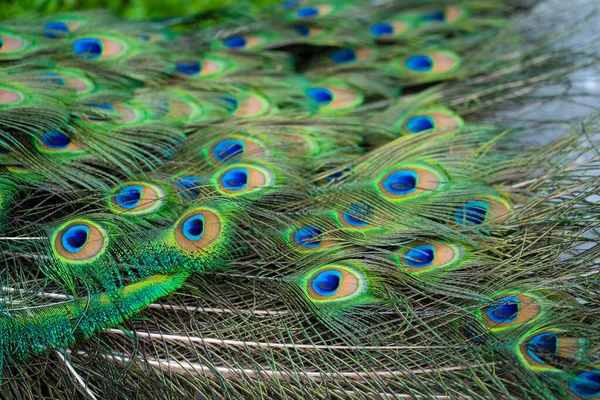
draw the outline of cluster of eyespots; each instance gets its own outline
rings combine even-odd
[[[73,141],[70,137],[59,131],[51,130],[39,135],[36,141],[36,146],[40,152],[47,153],[66,153],[81,152],[82,147]]]
[[[510,212],[512,208],[511,204],[505,199],[499,196],[483,196],[480,198],[467,201],[458,206],[454,214],[454,219],[457,224],[465,226],[478,226],[491,221],[495,223],[502,223],[510,216]]]
[[[399,265],[408,271],[414,273],[420,273],[440,269],[447,269],[459,265],[464,257],[464,251],[459,245],[443,242],[414,242],[409,245],[404,247],[400,250],[396,259]]]
[[[413,165],[406,165],[394,167],[381,175],[376,182],[376,190],[386,199],[392,201],[401,201],[418,195],[431,194],[441,189],[446,184],[447,179],[441,171],[427,164],[417,164]]]
[[[318,105],[320,111],[325,112],[336,112],[349,110],[362,104],[364,99],[363,94],[359,91],[343,85],[332,82],[321,86],[312,87],[306,91],[306,95]]]
[[[255,138],[246,137],[242,135],[229,135],[224,138],[216,140],[210,144],[206,153],[208,158],[213,164],[226,163],[236,163],[245,157],[260,158],[264,158],[267,153],[267,147],[263,142]]]
[[[536,319],[542,314],[542,303],[538,297],[533,294],[513,293],[512,292],[496,295],[492,300],[490,305],[481,310],[482,319],[486,326],[492,330],[501,330],[523,325]]]
[[[140,122],[145,116],[143,110],[133,106],[123,104],[92,103],[84,105],[88,108],[86,115],[82,120],[91,123],[98,123],[105,122],[125,124],[134,124]]]
[[[0,31],[0,58],[7,58],[14,55],[17,55],[22,53],[31,47],[31,42],[25,40],[17,35],[4,31]]]
[[[569,389],[578,396],[585,399],[598,399],[600,396],[600,369],[594,369],[578,372],[569,382]]]
[[[429,77],[442,77],[454,72],[460,67],[460,60],[459,56],[452,52],[448,51],[433,51],[410,55],[402,60],[400,67],[401,74],[406,74],[415,76],[423,75]]]
[[[173,231],[173,235],[175,242],[179,248],[192,252],[206,252],[210,246],[220,238],[224,227],[223,220],[218,211],[210,208],[202,207],[198,207],[188,212],[177,221]]]
[[[338,64],[342,64],[353,63],[359,61],[363,61],[373,56],[373,49],[367,48],[360,48],[356,49],[346,48],[342,48],[330,52],[328,56],[331,61]]]
[[[223,169],[216,174],[216,183],[219,191],[226,195],[233,196],[252,193],[261,191],[273,185],[275,181],[273,173],[265,167],[255,165],[239,164],[234,166],[230,166]]]
[[[316,303],[323,303],[347,301],[358,298],[365,293],[368,287],[368,281],[364,274],[354,267],[339,264],[321,267],[311,271],[305,276],[306,291],[310,300]]]
[[[427,131],[434,130],[448,134],[453,133],[465,124],[461,118],[450,110],[440,107],[434,108],[416,112],[401,118],[396,124],[402,133],[415,134]]]
[[[27,96],[21,91],[8,86],[0,86],[0,109],[3,107],[10,107],[18,105],[23,103],[27,100]]]
[[[57,228],[52,235],[51,241],[53,250],[56,256],[63,261],[72,262],[87,262],[92,261],[101,256],[106,249],[108,244],[108,236],[106,231],[99,225],[89,220],[81,219],[77,219],[66,223]]]
[[[194,175],[188,174],[176,178],[176,182],[179,187],[183,189],[179,191],[180,197],[185,200],[191,200],[196,199],[200,196],[202,187],[206,184],[205,180],[198,176]]]
[[[116,187],[113,191],[109,201],[109,205],[112,210],[118,213],[137,216],[155,213],[163,207],[166,200],[165,190],[158,185],[146,182],[128,182],[120,186]]]
[[[71,43],[71,47],[74,55],[90,60],[115,60],[128,54],[130,50],[130,46],[126,41],[116,37],[100,35],[74,39]]]

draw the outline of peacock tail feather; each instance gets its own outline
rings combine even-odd
[[[0,393],[5,399],[325,399],[600,398],[600,339],[598,211],[598,114],[557,123],[529,121],[518,112],[556,99],[579,102],[582,95],[565,91],[556,96],[551,90],[571,83],[570,74],[598,63],[598,55],[584,46],[559,46],[560,41],[578,34],[578,28],[559,33],[528,16],[532,3],[522,0],[332,1],[293,0],[274,5],[227,4],[213,9],[181,4],[160,18],[128,20],[106,11],[48,4],[41,14],[6,18],[0,29],[0,231],[2,295],[0,322]],[[526,143],[545,128],[561,126],[565,134],[547,144]],[[149,17],[140,5],[125,14]],[[8,17],[30,2],[7,6]]]

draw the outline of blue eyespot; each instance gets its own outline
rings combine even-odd
[[[58,38],[63,36],[63,33],[69,33],[69,27],[65,23],[61,22],[50,22],[43,27],[44,36],[53,39]]]
[[[54,131],[50,131],[43,134],[41,138],[43,144],[49,148],[58,149],[62,149],[67,148],[71,141],[69,137],[59,132]]]
[[[301,1],[299,0],[288,0],[281,3],[281,7],[286,10],[298,7],[301,3]]]
[[[310,34],[310,28],[306,25],[297,25],[293,27],[301,36],[303,36],[308,37]]]
[[[202,69],[202,65],[201,62],[197,61],[181,61],[176,63],[176,71],[184,75],[189,76],[194,76],[199,75]]]
[[[239,140],[231,139],[225,139],[214,146],[213,150],[213,154],[214,158],[220,162],[228,161],[232,161],[236,158],[240,159],[239,158],[243,155],[245,148],[244,142]]]
[[[101,41],[97,39],[93,38],[83,38],[75,41],[72,46],[74,53],[79,56],[86,59],[96,59],[102,56],[103,49]]]
[[[84,225],[75,225],[70,227],[67,231],[63,233],[61,241],[62,245],[67,251],[71,253],[75,253],[79,251],[84,247],[87,242],[88,237],[89,233],[89,227]]]
[[[317,88],[311,88],[306,91],[307,96],[311,97],[313,99],[321,105],[326,105],[332,101],[334,97],[333,93],[329,89],[316,87]]]
[[[241,36],[235,36],[224,40],[224,46],[228,48],[238,49],[243,48],[246,46],[247,42],[245,38]]]
[[[241,190],[245,189],[248,183],[249,177],[248,171],[244,168],[235,168],[226,172],[221,179],[223,184],[227,190]]]
[[[294,239],[297,244],[305,248],[311,249],[314,248],[319,247],[322,241],[319,237],[321,236],[323,232],[317,228],[313,226],[307,225],[297,230],[294,235]]]
[[[383,183],[384,188],[390,193],[397,195],[403,195],[411,193],[415,191],[417,187],[418,178],[417,174],[413,171],[407,170],[399,170],[401,171],[396,171],[389,175]]]
[[[433,61],[431,57],[427,55],[413,55],[408,58],[405,62],[405,66],[409,69],[415,72],[426,72],[432,70],[434,65]]]
[[[430,12],[423,14],[420,18],[420,20],[424,22],[444,22],[445,20],[445,15],[444,11],[439,10],[437,11]]]
[[[431,129],[435,127],[434,119],[432,117],[425,115],[418,116],[414,116],[408,119],[405,125],[407,130],[414,134]]]
[[[296,11],[296,15],[301,18],[305,18],[317,16],[319,15],[319,10],[315,7],[307,7],[299,9]]]
[[[0,36],[0,49],[2,49],[4,42],[2,38]]]
[[[138,35],[138,37],[140,40],[146,41],[150,41],[150,39],[151,39],[149,35],[144,35],[142,34]]]
[[[529,356],[537,362],[541,364],[547,364],[540,356],[547,355],[555,355],[557,350],[558,344],[558,336],[554,333],[543,333],[538,335],[537,335],[530,339],[527,344],[527,352]]]
[[[59,74],[49,72],[44,74],[44,78],[41,79],[41,82],[45,84],[50,84],[60,86],[65,86],[65,81]]]
[[[349,48],[344,48],[346,49],[342,49],[336,50],[334,51],[329,54],[329,58],[333,61],[337,63],[346,63],[355,62],[357,58],[354,50]]]
[[[178,185],[186,190],[180,193],[180,197],[187,199],[197,199],[200,195],[200,189],[202,185],[203,181],[200,177],[192,175],[187,175],[180,178],[176,181]]]
[[[352,226],[361,227],[367,226],[370,224],[367,222],[370,218],[372,213],[372,207],[364,203],[356,203],[351,205],[347,211],[343,214],[343,218],[346,223]]]
[[[380,37],[388,35],[392,35],[394,33],[394,29],[392,25],[391,24],[386,22],[381,22],[383,23],[379,23],[371,25],[370,30],[371,34],[375,37]]]
[[[186,220],[183,225],[183,229],[182,230],[185,237],[190,240],[195,241],[201,239],[203,235],[204,231],[204,225],[205,221],[204,216],[200,215],[194,215]]]
[[[570,382],[570,390],[572,391],[584,399],[593,398],[600,396],[600,370],[592,370],[578,373]]]
[[[140,202],[142,195],[143,190],[141,186],[135,185],[127,186],[119,190],[115,197],[117,204],[121,207],[127,209],[132,209],[138,206]]]
[[[93,109],[98,109],[101,113],[103,110],[108,111],[114,111],[114,107],[110,104],[86,104],[86,106]],[[110,117],[99,114],[93,114],[88,116],[88,119],[94,121],[106,121],[110,120]]]
[[[487,307],[486,311],[489,318],[493,321],[497,323],[506,323],[515,321],[518,317],[520,306],[519,299],[512,296],[508,296],[501,299],[495,300],[497,304]]]
[[[430,266],[433,262],[435,258],[435,248],[431,245],[420,245],[414,247],[407,252],[405,258],[406,263],[412,267],[418,268],[422,268]]]
[[[327,296],[327,297],[335,295],[339,288],[341,283],[342,277],[341,271],[333,270],[328,270],[320,273],[313,279],[312,284],[312,289],[318,294],[322,296]]]
[[[455,214],[455,219],[456,223],[462,225],[467,226],[480,225],[485,222],[489,208],[488,204],[484,202],[480,201],[468,201],[459,206]]]
[[[335,183],[340,182],[348,178],[349,176],[348,172],[349,173],[352,169],[352,167],[347,167],[347,168],[329,175],[324,178],[324,181],[330,183]],[[336,166],[332,166],[328,169],[332,169],[336,168]]]
[[[222,97],[222,100],[224,100],[227,111],[231,114],[235,112],[239,106],[239,103],[237,99],[233,97]]]

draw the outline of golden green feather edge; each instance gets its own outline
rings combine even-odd
[[[196,394],[206,398],[363,398],[411,396],[417,398],[599,398],[598,352],[596,167],[595,120],[540,150],[517,146],[519,136],[534,135],[537,127],[492,126],[484,121],[489,112],[544,100],[532,94],[535,88],[564,80],[567,73],[597,61],[576,49],[560,52],[530,40],[506,19],[518,4],[460,1],[366,4],[289,2],[255,16],[225,8],[219,23],[169,27],[181,21],[125,22],[102,12],[83,12],[5,21],[0,32],[0,139],[2,148],[3,308],[0,323],[3,398],[188,398]]]

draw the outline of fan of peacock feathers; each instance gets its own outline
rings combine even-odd
[[[1,398],[6,399],[382,399],[505,399],[600,399],[599,215],[598,124],[593,115],[547,146],[522,145],[522,138],[535,137],[544,126],[509,116],[516,110],[570,94],[548,94],[537,89],[568,81],[568,73],[599,62],[584,46],[556,47],[554,41],[570,33],[509,20],[532,5],[520,0],[297,1],[259,10],[237,6],[174,19],[127,21],[100,10],[6,19],[0,28],[0,196],[2,311],[0,318]]]

